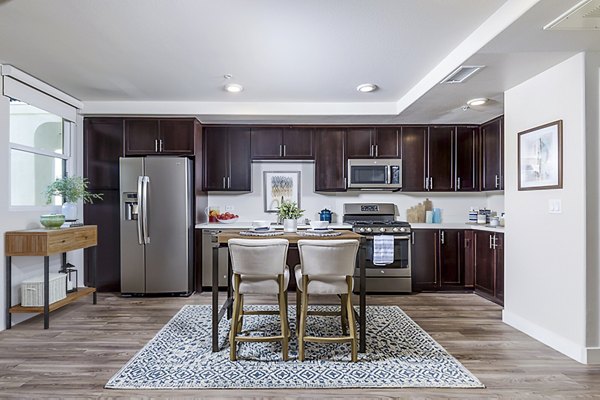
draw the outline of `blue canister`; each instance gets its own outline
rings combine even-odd
[[[332,221],[332,213],[331,211],[327,209],[324,209],[319,212],[319,217],[320,221],[327,221],[331,223]]]
[[[439,208],[435,208],[433,209],[433,213],[432,222],[435,223],[441,223],[441,209]]]

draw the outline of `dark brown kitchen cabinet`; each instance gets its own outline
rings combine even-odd
[[[314,158],[313,147],[313,130],[309,128],[267,127],[253,127],[251,130],[251,159],[312,159]]]
[[[474,231],[474,248],[475,252],[474,259],[474,267],[475,273],[474,288],[476,293],[497,303],[502,305],[504,300],[504,234],[485,231]]]
[[[115,189],[119,189],[119,157],[123,156],[123,118],[84,118],[84,130],[83,144],[84,150],[83,171],[84,177],[89,180],[89,189],[94,190]]]
[[[137,118],[135,119],[126,119],[124,131],[125,137],[125,153],[127,156],[140,155],[194,155],[194,140],[196,132],[201,128],[198,120],[194,119],[168,119],[146,118]]]
[[[478,127],[470,127],[460,126],[456,128],[455,153],[455,185],[456,191],[466,192],[479,190],[478,165],[479,155],[478,138]]]
[[[400,154],[400,148],[398,128],[390,127],[384,128],[352,128],[347,130],[347,138],[348,158],[398,158]]]
[[[402,127],[401,133],[402,183],[402,191],[425,191],[426,164],[426,149],[427,127]]]
[[[465,230],[464,233],[464,282],[465,288],[473,289],[474,285],[474,258],[475,254],[474,243],[474,231],[470,230]]]
[[[346,166],[347,162],[346,151],[346,131],[343,129],[317,129],[314,134],[315,140],[315,191],[332,191],[337,192],[342,191],[346,191]]]
[[[250,143],[250,128],[240,127],[206,127],[204,133],[204,171],[203,190],[218,191],[251,191],[251,184]]]
[[[501,190],[504,189],[503,163],[504,151],[503,117],[499,117],[486,123],[481,126],[482,166],[481,191]]]
[[[428,128],[427,151],[427,180],[425,184],[427,191],[454,191],[454,137],[455,127],[437,127],[433,126]]]
[[[412,233],[412,264],[413,290],[419,290],[460,289],[464,288],[464,234],[463,230],[414,229]]]

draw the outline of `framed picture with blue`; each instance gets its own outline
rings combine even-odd
[[[561,189],[563,186],[563,174],[562,170],[563,154],[563,142],[562,138],[563,124],[563,120],[559,120],[526,130],[518,133],[518,190],[522,191],[527,190]]]
[[[263,178],[264,200],[264,212],[277,212],[278,208],[283,201],[294,202],[300,207],[300,171],[263,171]]]

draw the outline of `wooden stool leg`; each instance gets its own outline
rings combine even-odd
[[[301,307],[301,292],[300,288],[301,282],[296,288],[296,336],[300,335],[299,334],[300,323]]]
[[[235,339],[238,331],[239,315],[240,304],[241,300],[240,298],[239,291],[235,289],[234,294],[234,298],[233,313],[231,321],[230,334],[229,340],[230,342],[230,361],[236,361],[236,343]],[[239,276],[233,278],[239,282]],[[239,289],[239,285],[236,285],[236,289]]]
[[[348,287],[347,303],[347,314],[350,334],[351,340],[351,357],[353,362],[357,362],[357,347],[356,330],[356,326],[354,316],[354,310],[352,304],[351,287],[352,289],[352,277],[348,275],[347,279]]]
[[[284,288],[283,285],[284,281],[283,279],[283,275],[279,275],[279,291],[278,298],[279,302],[280,320],[281,324],[282,344],[282,350],[283,360],[286,361],[288,360],[288,338],[287,313]]]
[[[348,335],[347,330],[347,325],[348,321],[347,316],[347,295],[342,293],[341,298],[341,319],[342,333],[345,337],[346,336]]]
[[[298,342],[299,350],[298,357],[300,361],[304,361],[305,357],[305,344],[304,339],[306,331],[306,327],[308,306],[308,296],[307,292],[308,286],[308,276],[303,276],[303,288],[302,293],[301,308],[300,329],[298,338]]]
[[[238,334],[242,332],[243,328],[243,323],[244,309],[243,311],[244,303],[244,295],[239,294],[240,301],[239,314],[239,322],[237,328],[237,332]]]

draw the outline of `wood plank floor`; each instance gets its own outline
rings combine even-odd
[[[372,399],[411,398],[520,398],[600,398],[600,366],[586,366],[578,363],[502,323],[500,307],[475,295],[430,293],[396,296],[369,296],[368,304],[398,305],[412,318],[486,385],[487,389],[437,389],[259,390],[228,390],[122,391],[103,389],[104,384],[138,351],[145,345],[184,304],[210,304],[210,293],[204,293],[185,298],[122,298],[115,294],[99,294],[98,303],[95,307],[87,297],[51,314],[50,329],[44,331],[41,316],[15,326],[12,330],[0,332],[0,398],[216,398],[239,399],[351,398]],[[258,298],[247,303],[275,303],[270,300]]]

